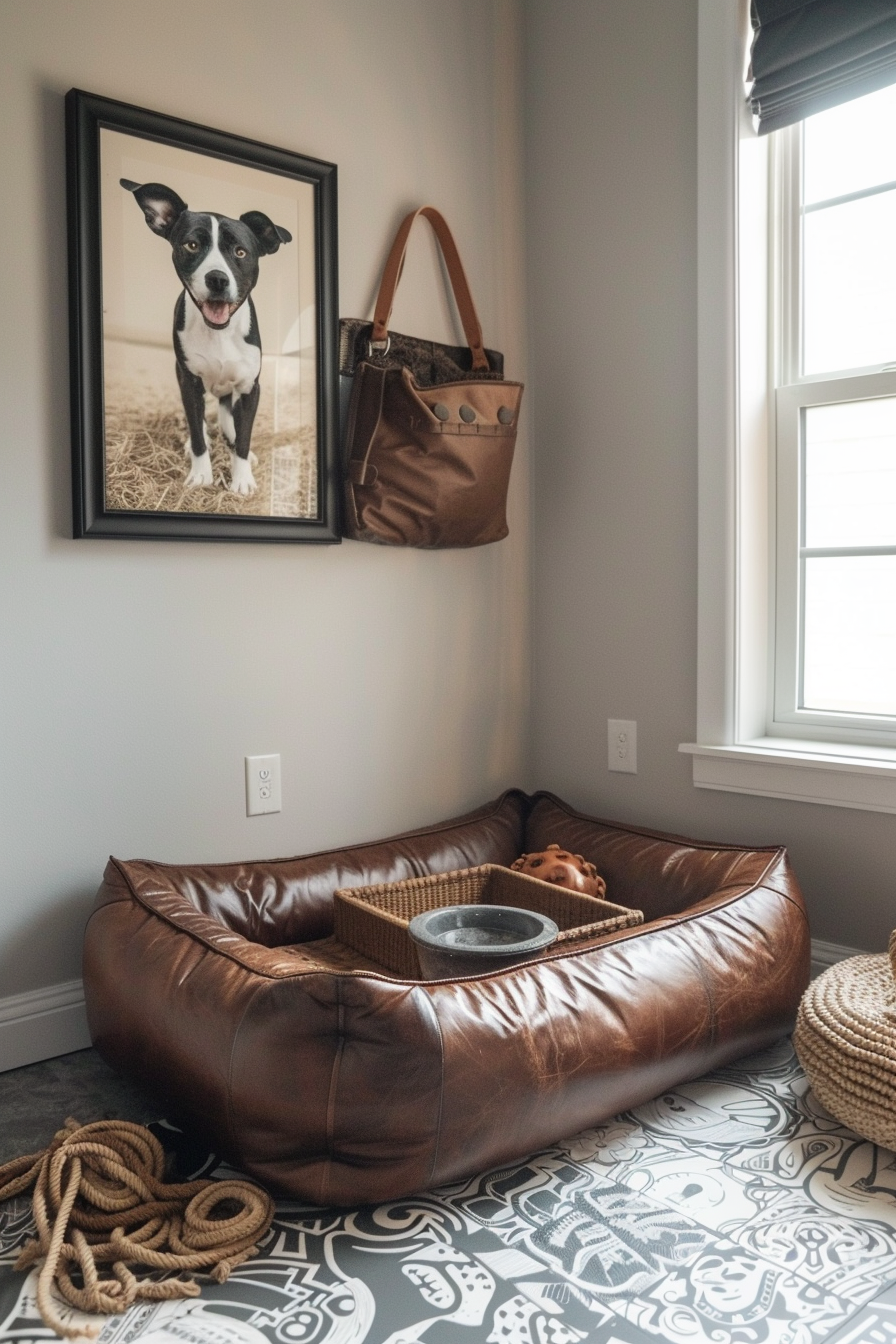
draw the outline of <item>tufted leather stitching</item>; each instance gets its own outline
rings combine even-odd
[[[345,1010],[342,995],[342,987],[338,977],[335,986],[337,1009],[337,1044],[332,1064],[327,1104],[326,1129],[326,1162],[322,1164],[320,1192],[320,1201],[326,1204],[335,1149],[336,1095],[345,1042],[344,1019]]]
[[[430,996],[417,989],[415,999],[425,1015],[431,1018],[435,1026],[439,1041],[440,1063],[439,1104],[432,1162],[427,1183],[432,1185],[435,1179],[442,1133],[442,1124],[444,1104],[445,1058],[444,1038],[441,1025]]]

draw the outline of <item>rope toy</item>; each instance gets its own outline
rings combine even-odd
[[[164,1182],[165,1155],[160,1143],[144,1125],[110,1119],[82,1126],[69,1118],[46,1149],[0,1166],[0,1203],[34,1188],[33,1209],[38,1238],[25,1244],[14,1267],[24,1271],[43,1258],[37,1286],[37,1303],[43,1323],[63,1338],[97,1337],[99,1327],[75,1328],[62,1322],[51,1297],[52,1283],[65,1301],[84,1313],[121,1314],[137,1301],[197,1297],[201,1290],[192,1278],[138,1279],[128,1265],[175,1272],[205,1271],[222,1284],[233,1268],[256,1254],[256,1244],[273,1222],[274,1204],[267,1192],[248,1182],[204,1179],[177,1185]],[[100,1266],[111,1266],[111,1275],[101,1276]]]

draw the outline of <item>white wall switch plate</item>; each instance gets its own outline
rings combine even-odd
[[[245,757],[246,794],[247,816],[281,812],[281,771],[279,754]]]
[[[637,773],[637,722],[631,721],[608,719],[608,770],[618,772]]]

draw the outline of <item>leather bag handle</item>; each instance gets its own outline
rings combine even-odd
[[[429,220],[440,246],[465,334],[472,354],[472,369],[487,371],[490,367],[484,350],[481,328],[463,266],[452,234],[442,214],[432,206],[423,206],[407,215],[398,230],[385,265],[375,307],[373,327],[370,340],[371,351],[385,352],[388,348],[389,338],[388,327],[396,291],[403,269],[407,244],[412,227],[419,215]]]

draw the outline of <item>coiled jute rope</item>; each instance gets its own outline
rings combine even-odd
[[[888,953],[856,956],[834,965],[811,982],[801,1001],[793,1039],[797,1055],[818,1098],[831,1114],[863,1137],[891,1149],[896,1147],[896,931],[890,936]]]
[[[202,1179],[178,1185],[164,1182],[165,1154],[159,1141],[144,1126],[114,1119],[81,1126],[70,1118],[45,1150],[0,1165],[0,1203],[32,1189],[37,1236],[24,1246],[15,1267],[24,1271],[43,1258],[37,1285],[37,1303],[43,1322],[63,1338],[97,1337],[98,1327],[75,1328],[61,1320],[51,1294],[51,1284],[68,1304],[85,1313],[123,1314],[135,1301],[197,1297],[201,1290],[192,1278],[138,1279],[129,1266],[180,1273],[207,1271],[218,1283],[225,1281],[234,1267],[256,1254],[256,1244],[271,1224],[275,1207],[268,1193],[246,1181]],[[100,1274],[103,1266],[111,1266],[111,1273]]]

